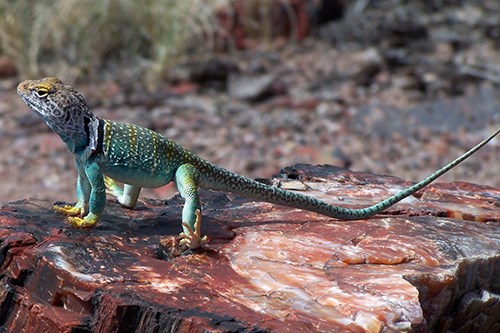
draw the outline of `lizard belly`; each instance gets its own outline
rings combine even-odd
[[[125,166],[114,166],[102,168],[102,173],[107,176],[119,182],[132,185],[143,187],[154,188],[163,186],[169,183],[172,179],[172,175],[162,172],[154,173],[156,172],[149,172],[145,170],[138,168],[132,168]]]

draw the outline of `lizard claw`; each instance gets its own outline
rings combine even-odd
[[[194,226],[194,230],[185,222],[181,223],[187,232],[180,233],[180,238],[179,245],[186,246],[190,249],[195,249],[209,242],[207,236],[201,236],[201,212],[198,208],[195,212],[196,218]]]
[[[66,214],[64,215],[73,216],[83,216],[84,212],[84,208],[71,206],[70,205],[66,205],[62,207],[57,205],[54,205],[53,208],[56,212]]]

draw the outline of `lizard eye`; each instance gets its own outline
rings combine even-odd
[[[48,89],[41,87],[39,88],[37,88],[36,93],[39,98],[43,98],[47,97],[48,93]]]

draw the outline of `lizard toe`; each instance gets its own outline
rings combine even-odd
[[[182,224],[186,232],[180,233],[180,238],[179,245],[186,246],[190,249],[195,249],[200,247],[208,242],[208,238],[206,235],[204,236],[201,235],[201,212],[198,208],[195,212],[196,218],[194,225],[194,230],[190,227],[188,223],[184,222]]]
[[[67,205],[63,206],[63,207],[56,205],[54,205],[53,208],[56,212],[64,214],[70,216],[83,216],[84,210],[83,208]]]

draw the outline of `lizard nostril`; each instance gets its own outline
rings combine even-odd
[[[29,82],[24,81],[20,83],[19,83],[17,87],[17,91],[19,92],[23,92],[27,90],[29,83]]]

